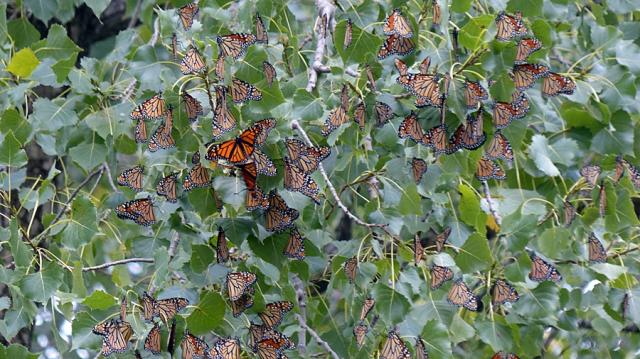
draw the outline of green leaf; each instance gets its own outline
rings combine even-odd
[[[591,150],[603,154],[621,154],[633,155],[634,133],[634,128],[632,124],[631,119],[627,113],[622,111],[619,111],[612,115],[610,126],[602,129],[593,138],[591,144]]]
[[[24,4],[32,11],[35,17],[43,21],[45,24],[54,16],[57,9],[57,5],[55,1],[45,0],[24,0]]]
[[[110,2],[110,0],[84,0],[85,4],[92,9],[92,10],[97,18],[100,18],[100,16],[105,9],[106,9]]]
[[[510,0],[507,6],[507,11],[510,13],[514,13],[518,11],[522,12],[523,16],[529,18],[538,16],[542,16],[543,0]]]
[[[6,9],[7,5],[5,4],[0,4],[0,43],[5,43],[7,39],[8,30],[7,26]]]
[[[37,302],[46,303],[62,283],[63,274],[61,269],[55,264],[44,265],[44,268],[37,272],[27,275],[21,282],[20,288],[26,297]]]
[[[512,347],[513,341],[512,343],[513,337],[511,332],[508,328],[497,321],[487,322],[489,321],[479,321],[473,324],[481,340],[491,346],[494,352],[502,350],[507,350]]]
[[[82,303],[92,309],[99,310],[104,310],[116,305],[118,300],[113,296],[107,293],[102,290],[96,290],[83,300]]]
[[[341,21],[336,26],[334,33],[334,43],[336,44],[335,48],[345,64],[353,64],[351,63],[361,64],[373,61],[377,56],[377,52],[382,43],[381,39],[363,30],[354,23],[352,27],[352,41],[350,46],[345,50],[343,46],[347,21]]]
[[[545,174],[545,175],[554,177],[560,175],[560,171],[558,169],[550,159],[548,139],[543,135],[536,134],[532,137],[532,141],[528,149],[529,154],[532,158],[535,163],[537,168]]]
[[[471,0],[452,0],[450,9],[452,12],[463,13],[467,12],[470,9],[471,5]]]
[[[376,308],[382,319],[385,323],[396,323],[403,319],[404,314],[409,309],[409,304],[405,297],[385,284],[379,283],[374,285],[371,292],[373,297],[376,301]]]
[[[61,234],[62,238],[62,242],[65,247],[73,249],[77,249],[90,242],[92,238],[99,230],[97,226],[97,212],[95,207],[89,199],[82,195],[80,195],[72,202],[70,215],[68,219],[69,221],[65,229]]]
[[[15,53],[11,59],[7,67],[7,71],[11,72],[14,75],[20,77],[27,77],[31,75],[40,62],[33,51],[29,48],[25,48]]]
[[[10,358],[33,359],[37,359],[40,355],[36,353],[31,353],[27,348],[19,344],[12,344],[6,347],[0,343],[0,358]]]
[[[449,327],[450,337],[453,344],[456,344],[467,340],[471,338],[476,334],[474,328],[462,319],[457,312],[453,317],[453,319]]]
[[[451,345],[446,325],[437,320],[430,320],[425,326],[422,332],[422,336],[426,343],[426,347],[429,353],[429,358],[437,359],[442,358],[448,358],[452,356]]]
[[[623,189],[617,192],[615,186],[605,185],[607,204],[605,214],[605,227],[608,231],[617,232],[630,226],[636,226],[640,223],[634,209],[634,205],[627,190]]]
[[[51,67],[54,72],[56,76],[56,81],[61,84],[66,78],[73,68],[74,70],[77,57],[77,53],[74,53],[66,59],[61,60],[57,62]]]
[[[188,329],[195,335],[201,335],[216,329],[223,321],[226,305],[221,295],[217,292],[207,291],[202,294],[196,308],[186,320]]]
[[[72,289],[73,294],[77,295],[78,297],[82,297],[86,296],[87,289],[84,283],[84,279],[82,269],[82,264],[80,261],[74,262]]]
[[[23,145],[25,144],[30,137],[32,130],[31,126],[21,115],[15,108],[10,108],[5,110],[0,119],[0,132],[7,134],[10,130],[14,134],[16,139]]]
[[[75,53],[76,54],[82,49],[75,44],[67,35],[64,27],[58,24],[54,24],[49,29],[47,38],[40,41],[32,46],[33,49],[36,53],[39,59],[51,58],[57,60],[63,60],[67,59]]]
[[[460,253],[455,258],[456,263],[463,273],[472,273],[478,271],[482,271],[490,267],[494,260],[492,256],[490,248],[489,248],[487,239],[477,233],[473,233],[466,241],[460,250]]]
[[[402,193],[400,201],[398,208],[401,214],[405,215],[414,214],[418,215],[422,214],[421,198],[417,191],[417,187],[413,184],[406,187]]]
[[[40,39],[40,34],[38,30],[25,18],[21,18],[8,21],[7,26],[9,34],[11,38],[14,42],[17,49],[21,49],[29,46],[34,43]]]
[[[193,245],[192,248],[192,254],[190,264],[191,269],[195,272],[198,273],[202,272],[207,269],[207,267],[215,261],[215,256],[213,251],[210,246],[204,245]]]
[[[19,231],[17,220],[13,219],[11,222],[9,227],[10,233],[10,237],[9,242],[14,262],[17,268],[27,268],[30,264],[33,257],[33,252],[22,239],[22,235]]]
[[[121,103],[114,106],[106,108],[88,115],[83,121],[103,139],[107,139],[108,136],[117,137],[123,134],[127,134],[132,137],[135,124],[130,119],[128,114],[131,112],[132,108],[131,104],[125,103]],[[86,82],[87,92],[91,91],[91,87],[90,79],[82,77],[87,74],[82,71],[76,71],[77,81]],[[73,83],[74,72],[70,75]]]
[[[27,162],[27,156],[25,151],[21,148],[21,144],[11,130],[5,136],[4,140],[0,145],[0,164],[5,165],[11,167],[20,167],[24,166]]]
[[[90,171],[104,162],[107,155],[107,149],[105,145],[98,143],[82,143],[70,149],[69,154],[73,160],[75,162],[86,171]]]
[[[473,51],[485,45],[487,41],[486,37],[487,37],[489,25],[494,21],[494,15],[482,15],[480,16],[471,18],[460,30],[459,35],[459,42],[461,46]]]
[[[78,118],[74,110],[75,103],[77,99],[66,97],[68,98],[60,98],[53,100],[54,101],[44,98],[38,98],[33,104],[34,111],[30,117],[32,125],[42,131],[43,130],[54,132],[64,127],[76,125]]]
[[[458,208],[461,220],[467,224],[475,228],[477,232],[483,235],[487,232],[485,227],[487,214],[481,209],[479,200],[472,188],[464,184],[459,184],[458,189],[461,196]]]

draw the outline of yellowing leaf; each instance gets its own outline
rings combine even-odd
[[[29,48],[25,48],[15,53],[7,67],[8,71],[16,76],[21,77],[27,77],[31,75],[40,62],[39,61],[32,50]]]

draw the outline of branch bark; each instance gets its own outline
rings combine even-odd
[[[82,268],[82,271],[85,272],[93,271],[107,268],[113,266],[125,264],[138,262],[139,263],[153,263],[155,259],[151,258],[140,258],[136,257],[134,258],[130,258],[118,260],[112,262],[108,262],[100,265]]]
[[[317,86],[318,74],[330,72],[330,68],[323,63],[324,57],[326,50],[326,45],[329,28],[332,33],[335,26],[334,16],[336,9],[335,4],[330,0],[316,0],[316,6],[318,10],[318,17],[316,23],[315,31],[317,40],[316,44],[316,48],[312,64],[308,71],[308,83],[306,89],[309,93]]]
[[[325,349],[334,359],[340,359],[340,358],[334,350],[330,347],[328,343],[321,338],[312,328],[310,328],[299,314],[295,314],[300,326],[304,329],[317,341],[319,345]]]
[[[299,309],[301,320],[306,324],[306,294],[304,290],[304,286],[301,280],[297,275],[293,274],[291,281],[296,293]],[[304,331],[298,331],[298,345],[297,343],[298,350],[301,356],[304,356],[306,353],[306,336]]]
[[[484,195],[487,202],[488,208],[491,214],[495,220],[497,224],[501,224],[501,218],[493,206],[493,200],[492,200],[489,188],[487,181],[481,181],[482,183]]]

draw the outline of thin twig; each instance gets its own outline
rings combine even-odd
[[[94,192],[98,185],[101,179],[103,174],[104,174],[104,167],[102,166],[101,165],[100,170],[98,176],[98,177],[96,180],[89,193],[91,194]]]
[[[487,181],[481,181],[482,183],[484,195],[487,202],[488,208],[491,214],[495,220],[497,224],[501,224],[501,218],[493,206],[493,200],[492,200],[489,188]]]
[[[155,46],[158,40],[159,36],[160,29],[159,22],[159,18],[156,18],[154,22],[154,30],[153,34],[148,43],[148,45],[152,47]]]
[[[171,263],[172,260],[175,256],[178,244],[179,244],[180,238],[179,233],[175,232],[170,242],[170,244],[168,250],[169,259],[168,263]],[[152,281],[149,288],[148,288],[147,292],[151,294],[151,295],[155,292],[156,288],[153,282],[154,281]]]
[[[340,358],[335,352],[329,345],[326,341],[322,340],[322,338],[311,328],[310,328],[299,314],[295,315],[298,321],[300,326],[304,329],[316,340],[318,344],[326,350],[334,359],[338,359]]]
[[[142,2],[142,0],[137,0],[136,6],[133,13],[127,28],[130,29],[134,27],[137,22],[140,13]]]
[[[113,177],[109,167],[107,163],[105,162],[101,165],[103,165],[105,172],[106,170],[108,180],[111,187],[115,193],[119,193],[121,192],[117,187],[113,181]]]
[[[308,71],[308,84],[306,89],[309,93],[317,86],[318,73],[326,73],[330,72],[330,67],[324,64],[323,61],[326,49],[326,45],[329,29],[333,32],[335,24],[334,14],[336,10],[335,4],[329,0],[316,0],[316,6],[318,10],[318,19],[315,31],[317,39],[316,48],[312,64]]]
[[[113,266],[131,263],[153,263],[155,259],[151,258],[141,258],[135,257],[137,258],[130,258],[118,260],[112,262],[108,262],[100,265],[82,268],[82,271],[85,272],[93,271],[107,268]]]
[[[340,207],[345,214],[358,224],[367,227],[372,228],[376,227],[378,228],[382,228],[386,230],[387,224],[368,223],[351,213],[349,209],[344,205],[340,199],[336,190],[329,178],[322,164],[323,163],[318,163],[318,168],[338,206]],[[307,134],[304,130],[300,125],[297,120],[291,120],[291,127],[298,130],[306,142],[310,146],[314,146]]]
[[[296,293],[301,320],[306,323],[306,295],[303,283],[297,275],[293,274],[292,275],[291,281]],[[306,335],[304,331],[298,331],[298,341],[297,345],[300,356],[304,356],[306,352]]]

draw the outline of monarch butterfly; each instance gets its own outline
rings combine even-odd
[[[562,276],[553,265],[547,262],[540,257],[534,253],[530,253],[530,258],[532,262],[532,267],[530,272],[528,276],[531,280],[539,282],[549,280],[554,282],[558,282],[562,280]]]
[[[139,105],[133,109],[130,115],[131,119],[136,120],[144,119],[149,120],[153,120],[158,119],[165,116],[165,100],[163,99],[161,94],[158,94],[146,100]]]
[[[513,303],[517,302],[520,298],[517,292],[514,287],[503,279],[497,279],[492,289],[492,299],[493,303],[498,304],[504,304],[508,302]]]
[[[351,45],[353,36],[353,24],[351,19],[347,17],[347,22],[345,26],[345,33],[343,43],[343,49],[345,50]]]
[[[229,298],[234,301],[240,298],[250,286],[254,284],[257,278],[255,274],[248,272],[229,272],[226,277],[227,287]]]
[[[426,145],[434,150],[434,155],[445,154],[449,154],[454,152],[454,151],[450,144],[447,131],[447,128],[445,124],[442,124],[429,129],[425,137],[425,141]]]
[[[409,70],[407,66],[403,61],[398,58],[395,58],[394,61],[395,66],[398,71],[400,76],[406,76],[409,74]]]
[[[160,196],[164,196],[168,202],[175,203],[177,202],[177,198],[176,185],[178,176],[178,172],[174,172],[161,179],[158,183],[156,187],[156,193]]]
[[[515,88],[520,91],[523,91],[533,86],[533,85],[537,79],[547,76],[549,72],[549,68],[547,66],[536,64],[530,64],[526,63],[524,64],[519,64],[514,66],[511,75],[515,85]]]
[[[276,125],[276,120],[273,118],[265,118],[254,123],[252,127],[256,132],[256,136],[255,145],[260,146],[265,143],[270,132]]]
[[[172,114],[172,110],[170,107],[167,109],[166,120],[160,124],[150,139],[148,144],[148,148],[150,152],[154,152],[160,149],[167,149],[175,147],[175,141],[172,136],[173,119]]]
[[[451,304],[456,306],[463,307],[471,311],[479,311],[481,306],[479,298],[473,294],[473,293],[469,288],[462,280],[463,279],[459,279],[454,282],[447,295],[447,301]]]
[[[253,287],[249,287],[246,291],[239,299],[234,301],[230,301],[232,310],[233,317],[238,317],[247,309],[251,308],[254,304],[253,295],[255,291]]]
[[[529,101],[523,93],[517,91],[512,94],[512,103],[498,102],[494,103],[493,108],[493,122],[497,129],[502,129],[508,126],[513,119],[518,119],[524,117],[529,110]]]
[[[616,161],[615,172],[613,177],[613,181],[617,184],[624,174],[624,159],[619,155],[617,156],[616,157]]]
[[[256,141],[257,136],[262,132],[262,126],[255,125],[241,132],[241,135],[235,138],[221,143],[215,144],[211,142],[206,144],[207,150],[205,157],[207,160],[212,161],[223,159],[233,164],[244,164],[250,159],[255,149]]]
[[[315,201],[317,203],[319,203],[319,197],[318,195],[319,191],[317,183],[310,176],[301,169],[291,163],[287,157],[283,158],[285,163],[284,170],[284,188],[291,191],[296,191],[301,193]]]
[[[405,138],[409,138],[415,142],[420,144],[427,145],[429,139],[418,122],[417,115],[412,111],[402,122],[399,127],[398,134],[399,138],[403,139]]]
[[[277,172],[276,168],[272,161],[261,151],[256,148],[252,156],[256,167],[257,172],[263,174],[267,176],[275,176]]]
[[[464,89],[464,95],[465,101],[467,108],[476,108],[480,101],[488,100],[488,93],[486,89],[477,81],[473,81],[465,80]]]
[[[396,115],[394,114],[392,108],[387,104],[383,102],[376,101],[374,108],[374,112],[376,119],[376,126],[381,127],[385,124],[392,118]]]
[[[255,162],[249,162],[239,166],[241,175],[244,181],[247,190],[254,190],[258,187],[256,186],[257,174],[257,168]]]
[[[492,356],[492,359],[518,359],[520,358],[516,355],[512,353],[506,353],[501,351],[496,353]]]
[[[511,105],[514,112],[513,111],[514,118],[518,119],[524,117],[528,112],[530,107],[528,99],[524,93],[519,91],[515,91],[512,95],[512,101]]]
[[[218,36],[216,40],[218,44],[219,52],[219,57],[232,57],[236,60],[245,54],[248,47],[253,44],[257,41],[257,37],[255,35],[248,33],[237,33],[235,34],[226,35],[222,36]]]
[[[183,182],[183,191],[190,191],[196,188],[201,188],[208,187],[210,183],[210,178],[207,169],[199,163],[193,166],[185,178]]]
[[[174,60],[177,60],[178,56],[178,45],[177,34],[174,32],[172,35],[171,44],[171,48]]]
[[[358,125],[361,130],[363,130],[365,126],[366,118],[366,109],[365,105],[363,101],[360,101],[356,106],[354,112],[354,120]]]
[[[216,61],[215,68],[214,70],[216,75],[216,76],[221,82],[224,81],[225,75],[225,57],[221,56],[220,55]]]
[[[325,123],[322,127],[321,134],[326,137],[337,128],[348,121],[348,116],[345,110],[341,105],[331,111],[325,121]]]
[[[362,321],[366,318],[373,308],[375,304],[375,300],[371,297],[367,297],[364,301],[361,310],[360,317],[360,321]]]
[[[197,150],[192,154],[191,159],[191,163],[195,165],[198,164],[200,164],[200,155],[199,150]]]
[[[250,325],[248,329],[249,334],[248,343],[249,348],[254,352],[258,351],[257,350],[257,345],[259,341],[263,338],[265,333],[268,329],[266,326],[257,324],[250,322]]]
[[[411,162],[411,168],[414,180],[416,184],[420,183],[423,176],[427,171],[428,167],[426,161],[423,160],[418,158],[414,157]]]
[[[190,122],[195,122],[198,116],[203,114],[203,108],[200,102],[196,99],[187,93],[185,91],[182,95],[182,99],[185,106],[185,110],[187,114],[187,118],[188,118]]]
[[[271,87],[273,82],[277,77],[276,68],[267,61],[263,61],[263,71],[268,87]]]
[[[395,330],[391,330],[388,334],[387,339],[380,353],[380,359],[408,359],[411,357],[408,349],[406,345],[399,336]]]
[[[251,100],[258,101],[262,99],[262,94],[260,90],[254,86],[240,79],[234,78],[230,87],[230,91],[232,96],[232,101],[239,104]]]
[[[284,319],[284,315],[293,309],[293,303],[289,301],[279,301],[275,302],[266,304],[264,311],[259,314],[259,316],[262,321],[264,325],[270,328],[274,328],[278,326],[282,321]]]
[[[400,76],[396,78],[396,82],[428,104],[433,106],[440,107],[440,96],[441,96],[438,84],[439,79],[439,75],[419,74],[409,74],[405,76]]]
[[[439,26],[441,22],[441,10],[440,6],[437,1],[438,0],[432,0],[433,10],[433,26]]]
[[[632,182],[636,188],[640,188],[640,170],[636,167],[631,164],[627,161],[626,160],[622,160],[626,166],[629,171],[631,183]]]
[[[256,42],[266,44],[268,44],[268,35],[267,30],[263,21],[259,13],[256,13],[255,18],[256,36],[255,34]]]
[[[283,251],[283,254],[288,258],[300,260],[304,260],[305,256],[305,252],[304,239],[295,226],[291,230],[289,234],[289,238],[286,246]]]
[[[370,90],[374,92],[377,91],[376,82],[370,65],[366,65],[365,68],[365,72],[367,77]]]
[[[165,299],[157,300],[152,297],[145,291],[142,298],[143,312],[143,316],[146,321],[152,321],[154,317],[159,317],[163,322],[168,323],[176,314],[189,305],[189,301],[185,298],[177,297]]]
[[[155,323],[153,327],[147,335],[144,342],[144,349],[151,352],[152,354],[156,355],[160,354],[161,350],[161,336],[159,324]]]
[[[483,156],[478,161],[475,175],[478,180],[482,181],[486,181],[490,179],[501,180],[506,179],[506,175],[502,168],[498,164],[498,163]]]
[[[528,30],[524,25],[522,21],[522,15],[520,12],[516,12],[515,16],[508,15],[504,12],[500,12],[497,17],[495,21],[497,26],[497,30],[496,39],[502,41],[508,41],[516,37],[522,36],[526,35]]]
[[[340,98],[341,107],[345,110],[345,112],[349,110],[349,90],[347,85],[343,84],[342,86]]]
[[[178,15],[183,26],[186,31],[192,27],[194,18],[195,18],[199,11],[198,3],[194,2],[195,3],[190,3],[184,6],[177,9]]]
[[[364,345],[365,337],[369,330],[367,325],[363,322],[361,322],[355,326],[353,330],[354,337],[355,337],[358,348],[360,348]]]
[[[184,75],[200,73],[205,69],[206,64],[204,60],[196,48],[190,47],[187,51],[182,60],[180,64],[180,70]]]
[[[216,107],[215,105],[212,126],[212,137],[215,139],[232,130],[236,127],[236,120],[228,109],[226,99],[226,88],[223,86],[215,86],[216,100]]]
[[[437,235],[435,241],[436,247],[436,251],[440,253],[445,247],[446,242],[448,239],[451,233],[451,227],[444,227],[446,228],[442,232]]]
[[[542,47],[541,43],[538,39],[534,38],[523,38],[518,41],[517,46],[517,50],[516,57],[514,63],[517,64],[521,64],[525,63],[529,55],[538,50]]]
[[[542,93],[546,96],[556,96],[560,94],[564,94],[571,95],[576,88],[576,84],[571,78],[563,76],[553,72],[549,72],[543,80]]]
[[[121,299],[120,312],[120,319],[124,321],[126,319],[127,305],[127,300],[126,295]]]
[[[413,34],[410,24],[407,21],[402,15],[400,9],[396,8],[385,20],[383,28],[383,33],[386,35],[396,35],[400,36],[404,38],[412,38]]]
[[[510,162],[513,160],[514,156],[513,150],[509,142],[506,137],[502,134],[500,130],[496,130],[490,143],[485,151],[485,157],[491,160],[495,160],[500,159]]]
[[[119,319],[112,319],[98,324],[92,329],[92,332],[97,335],[103,336],[103,342],[101,352],[105,357],[110,355],[113,353],[120,353],[127,350],[129,340],[133,334],[132,326],[127,322]]]
[[[453,151],[463,148],[470,150],[474,150],[480,147],[486,141],[486,135],[483,129],[483,125],[482,108],[481,108],[476,117],[472,115],[468,115],[464,124],[460,124],[450,140],[451,146]]]
[[[182,359],[201,359],[206,357],[208,349],[208,345],[201,339],[189,333],[188,330],[185,330],[185,334],[182,341],[180,345],[182,350]]]
[[[117,181],[118,185],[128,187],[133,190],[137,192],[142,190],[143,180],[143,175],[144,167],[139,165],[135,166],[135,167],[125,170],[118,176]]]
[[[563,203],[564,211],[564,226],[568,226],[572,223],[576,216],[576,209],[570,202],[565,200]]]
[[[420,64],[419,66],[419,70],[420,74],[428,74],[431,62],[431,60],[429,56],[426,56]]]
[[[259,359],[279,359],[286,358],[282,352],[287,349],[292,349],[296,346],[282,333],[264,326],[262,336],[257,342],[255,346]]]
[[[129,219],[142,226],[149,226],[155,223],[156,218],[153,209],[153,203],[151,197],[146,197],[148,198],[135,199],[121,204],[116,207],[115,210],[117,216],[122,219]]]
[[[601,217],[605,216],[607,204],[606,189],[605,184],[603,179],[600,184],[599,195],[599,213]]]
[[[137,143],[146,143],[148,138],[146,125],[143,119],[138,119],[135,128],[134,136],[136,144]]]
[[[584,165],[580,170],[580,174],[591,188],[595,187],[597,183],[598,178],[601,172],[601,167],[597,165]]]
[[[453,272],[450,268],[442,266],[434,265],[430,268],[430,286],[431,290],[435,290],[439,288],[443,284],[447,281],[451,280],[453,277]]]
[[[415,45],[412,40],[408,38],[404,38],[396,35],[393,35],[386,38],[386,39],[379,50],[377,54],[378,59],[381,60],[391,55],[396,54],[402,56],[407,55],[414,51]]]
[[[292,226],[294,221],[299,217],[299,213],[296,209],[290,208],[278,193],[273,189],[269,194],[268,198],[269,206],[265,214],[266,230],[272,232],[279,232]]]
[[[241,359],[241,349],[239,341],[237,338],[225,338],[227,339],[220,338],[210,349],[208,353],[210,359]]]
[[[424,254],[424,248],[422,244],[420,236],[422,234],[419,232],[414,235],[413,245],[414,253],[414,264],[417,266],[422,259],[422,258]]]
[[[590,262],[603,263],[607,261],[607,255],[606,251],[604,247],[600,241],[592,231],[588,238],[588,254]]]
[[[357,257],[351,257],[344,262],[344,266],[345,274],[349,280],[349,282],[353,284],[355,282],[356,274],[357,276],[358,262]]]
[[[216,255],[217,263],[221,263],[225,262],[229,260],[229,249],[227,241],[225,232],[222,227],[218,227],[218,234],[216,248]]]
[[[311,173],[316,170],[320,162],[327,158],[331,153],[330,147],[318,147],[308,146],[301,141],[296,139],[286,139],[286,146],[290,163],[298,167],[306,173]]]

